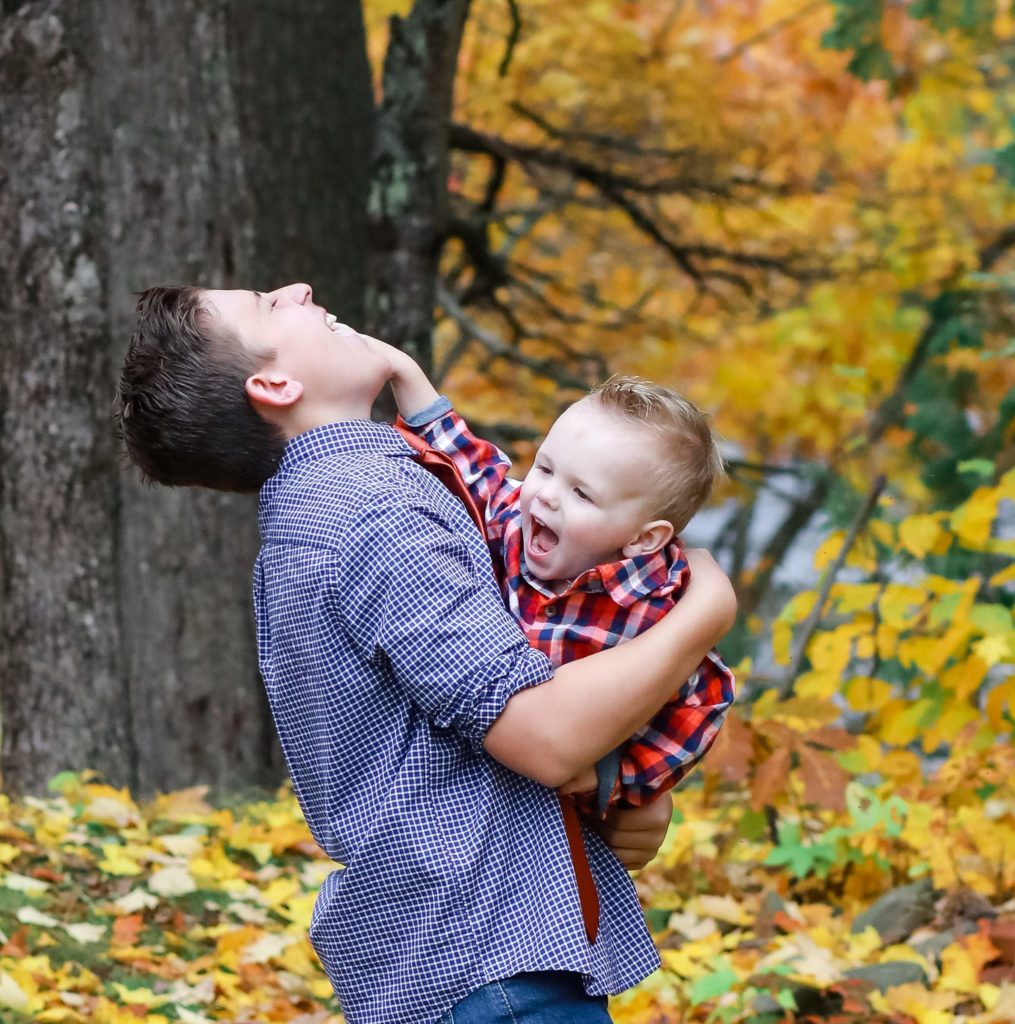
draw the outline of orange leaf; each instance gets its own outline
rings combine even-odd
[[[790,763],[790,747],[783,746],[779,748],[758,767],[753,782],[751,796],[751,808],[756,811],[773,802],[775,796],[785,789]]]
[[[829,725],[825,725],[808,733],[806,738],[809,743],[839,751],[853,749],[857,743],[856,737],[850,734],[843,729]]]
[[[113,923],[112,934],[113,945],[132,946],[137,943],[143,924],[143,918],[139,913],[119,918]]]
[[[845,789],[850,777],[832,756],[803,743],[798,749],[800,761],[800,769],[804,782],[804,799],[822,808],[832,810],[845,810]]]
[[[752,731],[733,711],[727,717],[723,728],[719,733],[710,751],[701,763],[703,772],[721,776],[723,780],[733,783],[743,783],[749,775],[752,745]]]

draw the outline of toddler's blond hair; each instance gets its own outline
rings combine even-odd
[[[583,398],[624,419],[634,421],[649,428],[659,438],[661,458],[650,487],[656,498],[650,515],[669,521],[678,534],[707,500],[714,484],[725,477],[722,457],[709,423],[709,417],[688,400],[671,389],[636,376],[614,375]]]

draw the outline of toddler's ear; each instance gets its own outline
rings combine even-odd
[[[657,520],[645,524],[635,538],[621,549],[621,553],[625,558],[654,553],[670,542],[674,535],[674,529],[670,522],[663,520]]]
[[[292,378],[279,374],[262,372],[250,376],[245,383],[245,389],[250,400],[257,406],[286,407],[295,404],[303,394],[303,384]]]

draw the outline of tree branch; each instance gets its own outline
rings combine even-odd
[[[796,679],[799,674],[810,641],[821,620],[823,609],[831,589],[860,531],[872,513],[877,501],[886,485],[886,476],[880,475],[874,481],[862,505],[855,515],[838,554],[826,573],[815,604],[804,625],[793,657],[780,687],[779,700],[786,701],[792,696]]]
[[[554,381],[562,387],[585,392],[588,388],[590,383],[560,370],[552,360],[542,360],[528,356],[505,344],[502,340],[480,326],[468,316],[460,304],[440,281],[437,286],[437,300],[440,306],[458,325],[463,332],[481,344],[492,356],[513,362]]]
[[[515,47],[521,32],[522,23],[518,7],[517,0],[507,0],[512,24],[508,37],[504,54],[498,70],[498,75],[502,78],[507,75]]]

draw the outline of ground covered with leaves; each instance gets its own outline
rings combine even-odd
[[[852,782],[845,813],[815,812],[799,819],[751,809],[751,794],[720,782],[721,771],[678,795],[676,820],[660,857],[637,881],[665,967],[636,990],[614,1000],[611,1012],[621,1022],[735,1021],[768,1024],[789,1019],[996,1024],[1015,1020],[1015,786],[1015,754],[999,747],[950,760],[929,783],[915,777],[890,798]],[[111,1024],[229,1021],[339,1022],[342,1016],[305,936],[315,893],[331,866],[311,840],[290,791],[229,807],[212,807],[201,789],[172,793],[139,807],[127,792],[69,774],[55,780],[51,797],[0,805],[0,1020]]]

